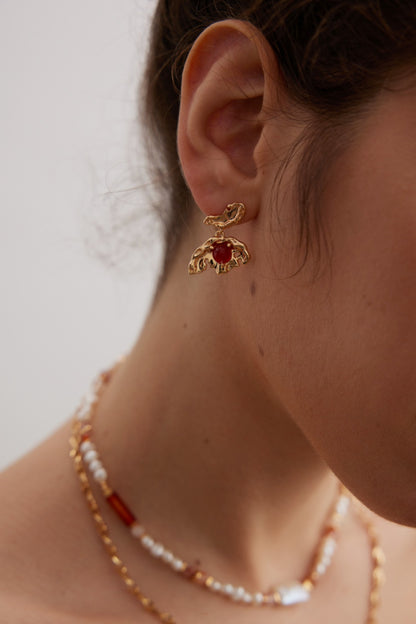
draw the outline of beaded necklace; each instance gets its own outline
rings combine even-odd
[[[75,414],[70,442],[71,453],[84,495],[95,522],[97,530],[110,557],[125,584],[144,609],[157,617],[160,621],[174,624],[175,621],[170,614],[160,611],[151,600],[144,595],[138,585],[130,576],[126,567],[119,557],[91,487],[87,472],[87,469],[99,485],[103,496],[122,522],[129,528],[131,534],[148,553],[168,566],[175,572],[200,587],[240,604],[261,607],[284,607],[306,602],[310,599],[311,593],[330,565],[336,548],[338,532],[349,509],[351,497],[348,491],[340,484],[338,495],[323,530],[307,574],[301,581],[293,581],[281,584],[275,589],[265,592],[249,592],[243,587],[221,582],[213,576],[187,563],[153,538],[132,512],[119,495],[109,484],[107,471],[92,439],[93,429],[92,422],[101,394],[111,379],[116,367],[103,373],[94,381],[91,391],[83,400]],[[376,624],[376,612],[379,605],[380,589],[383,579],[384,554],[379,544],[375,530],[368,518],[359,512],[360,516],[369,536],[373,566],[368,619],[365,624]]]

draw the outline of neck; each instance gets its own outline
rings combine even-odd
[[[337,489],[335,479],[281,405],[264,377],[258,359],[261,355],[251,353],[243,332],[228,322],[227,301],[215,293],[218,277],[206,275],[195,279],[189,287],[179,288],[177,279],[167,284],[148,318],[138,342],[114,376],[99,405],[94,434],[99,449],[109,470],[110,481],[152,534],[191,562],[200,559],[206,568],[216,569],[259,587],[264,586],[276,577],[301,576],[316,543]],[[197,281],[206,278],[204,289]]]

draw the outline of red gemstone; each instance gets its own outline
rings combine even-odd
[[[213,257],[217,263],[222,264],[226,264],[231,260],[232,256],[232,247],[229,243],[225,242],[215,244],[213,251]]]
[[[119,495],[114,491],[110,496],[106,497],[109,504],[127,526],[131,526],[136,520],[135,516],[129,509]]]
[[[187,565],[187,566],[183,572],[183,574],[187,579],[192,580],[194,580],[193,579],[198,571],[199,570],[195,567],[190,565]]]

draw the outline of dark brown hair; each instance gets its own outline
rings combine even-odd
[[[211,23],[230,18],[246,20],[260,29],[274,50],[290,99],[305,110],[311,112],[315,121],[302,141],[303,155],[297,176],[300,240],[307,254],[311,232],[311,225],[318,222],[317,214],[313,212],[316,202],[311,200],[316,193],[331,143],[330,138],[337,135],[336,129],[345,127],[348,122],[357,118],[359,113],[399,70],[416,66],[416,1],[407,0],[159,0],[154,17],[145,83],[145,120],[152,146],[152,154],[158,154],[151,164],[158,163],[158,180],[163,180],[167,198],[160,213],[164,225],[166,258],[179,242],[192,214],[192,204],[189,191],[181,173],[176,146],[176,136],[182,71],[186,57],[196,38]],[[338,134],[337,140],[332,142],[332,150],[340,143]],[[166,277],[167,269],[166,261],[162,275]]]

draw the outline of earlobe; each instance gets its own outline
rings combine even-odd
[[[200,35],[189,54],[183,73],[178,133],[178,148],[182,169],[191,192],[197,204],[205,214],[220,214],[226,204],[237,200],[244,201],[248,210],[247,219],[254,217],[258,208],[262,169],[262,161],[266,153],[264,136],[266,117],[263,110],[270,105],[265,80],[271,81],[275,60],[264,37],[251,25],[235,20],[214,23]]]

